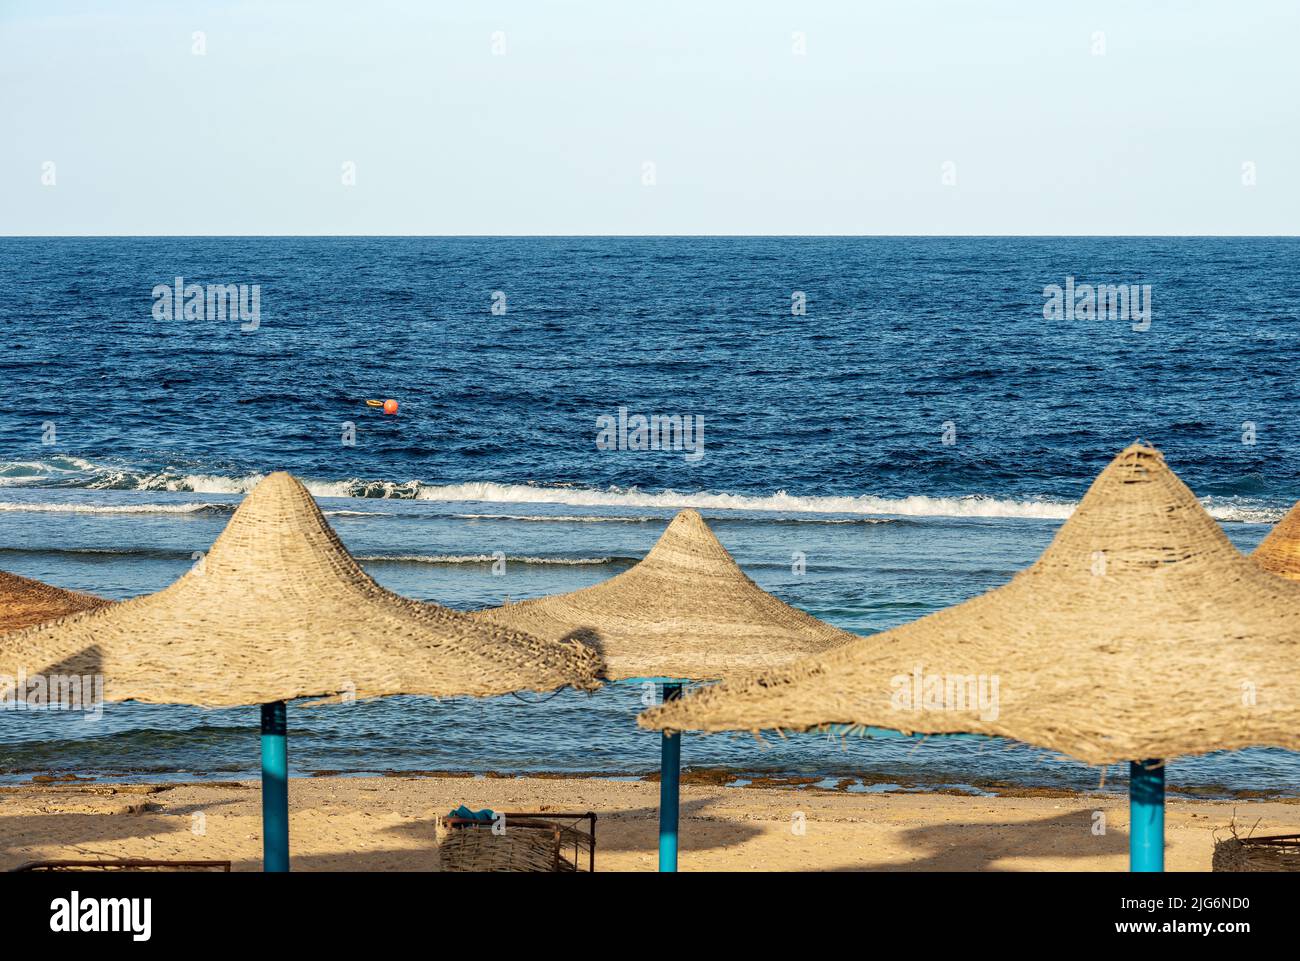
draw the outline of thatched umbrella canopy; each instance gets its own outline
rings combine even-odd
[[[478,621],[461,612],[404,598],[378,586],[349,555],[304,486],[285,472],[268,476],[245,499],[206,557],[174,584],[159,592],[0,637],[0,675],[33,674],[55,664],[61,674],[103,676],[105,700],[223,706],[263,703],[264,789],[269,864],[287,869],[287,808],[284,801],[284,701],[304,696],[495,695],[523,689],[544,691],[567,685],[589,690],[597,685],[598,657],[582,646],[538,639],[522,632]]]
[[[858,638],[786,604],[757,586],[739,567],[696,510],[680,511],[645,558],[628,570],[601,583],[571,593],[527,600],[477,612],[475,616],[486,622],[552,639],[578,639],[602,654],[606,679],[659,678],[698,680],[748,675]]]
[[[510,604],[476,613],[485,621],[555,639],[577,639],[598,651],[604,660],[604,676],[609,679],[654,678],[664,681],[664,701],[680,697],[683,680],[747,676],[854,640],[858,637],[827,624],[769,595],[746,576],[695,509],[680,511],[646,557],[630,569],[606,581],[575,592]],[[680,761],[680,737],[665,731],[661,746],[660,871],[676,871],[677,855]]]
[[[49,621],[74,613],[106,606],[113,602],[93,595],[67,590],[0,570],[0,634]]]
[[[1269,575],[1238,552],[1188,489],[1150,446],[1132,445],[1102,472],[1039,560],[1004,586],[932,615],[748,680],[728,682],[642,714],[638,723],[653,730],[804,729],[841,724],[916,733],[968,732],[1014,738],[1098,764],[1263,745],[1300,749],[1300,586]]]
[[[1274,527],[1255,549],[1250,556],[1260,567],[1269,572],[1294,581],[1300,581],[1300,503],[1297,503]]]
[[[544,691],[569,684],[590,687],[599,660],[579,645],[544,641],[520,631],[478,621],[461,612],[404,598],[378,586],[347,552],[303,485],[284,472],[268,476],[247,496],[205,558],[165,590],[11,634],[0,645],[0,675],[21,664],[31,670],[53,663],[106,676],[106,699],[230,706],[344,693],[360,698],[396,694],[492,696],[522,689]]]

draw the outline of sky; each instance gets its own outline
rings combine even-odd
[[[607,0],[278,2],[0,0],[0,235],[446,234],[1300,234],[1300,5],[1293,0],[1144,0],[1140,3],[1066,0],[837,0],[659,0],[648,4]]]

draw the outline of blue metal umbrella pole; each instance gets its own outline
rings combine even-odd
[[[678,854],[679,800],[681,733],[670,734],[665,731],[661,736],[661,773],[659,847],[659,871],[676,873],[677,869]],[[682,683],[663,683],[663,702],[681,698]]]
[[[288,827],[287,754],[287,736],[286,707],[283,701],[262,704],[261,709],[262,800],[264,854],[264,872],[286,872],[290,871]]]
[[[1161,760],[1147,760],[1139,762],[1130,762],[1130,871],[1135,872],[1164,872],[1164,819],[1165,767]]]

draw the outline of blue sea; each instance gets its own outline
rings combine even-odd
[[[1001,584],[1038,555],[1099,470],[1135,438],[1156,444],[1242,550],[1250,550],[1300,494],[1300,239],[1286,238],[168,238],[0,238],[0,569],[119,599],[158,590],[180,576],[221,531],[239,500],[268,470],[288,469],[306,481],[347,545],[387,588],[465,609],[578,588],[622,572],[646,552],[677,508],[697,506],[751,578],[786,601],[860,635],[903,623]],[[658,737],[635,728],[641,689],[614,684],[594,694],[439,700],[409,698],[289,711],[295,773],[427,771],[596,773],[630,778],[658,768]],[[0,712],[0,779],[19,781],[44,773],[164,779],[255,776],[257,711],[111,704],[99,721],[61,713]],[[831,739],[809,733],[763,746],[747,735],[685,738],[685,765],[852,780],[858,787],[1013,784],[1093,788],[1119,776],[1021,745],[992,741]],[[1214,795],[1294,792],[1300,784],[1300,756],[1259,749],[1174,761],[1170,784]],[[699,449],[600,449],[598,423],[622,416],[690,417]],[[1045,316],[1048,287],[1149,289],[1149,316]],[[210,310],[207,285],[240,285],[255,318]],[[175,284],[204,287],[195,316],[163,304]],[[365,400],[398,399],[395,417],[366,406]]]

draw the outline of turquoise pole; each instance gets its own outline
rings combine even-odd
[[[1130,871],[1135,872],[1164,872],[1164,816],[1165,770],[1163,762],[1157,759],[1130,763]]]
[[[283,701],[262,704],[261,709],[262,803],[264,846],[264,872],[286,872],[290,871],[289,858],[287,772],[287,736],[286,707]]]
[[[677,871],[678,853],[679,797],[681,734],[664,732],[661,736],[661,772],[659,850],[659,872],[673,873]],[[679,699],[682,693],[682,683],[663,683],[663,702]]]

